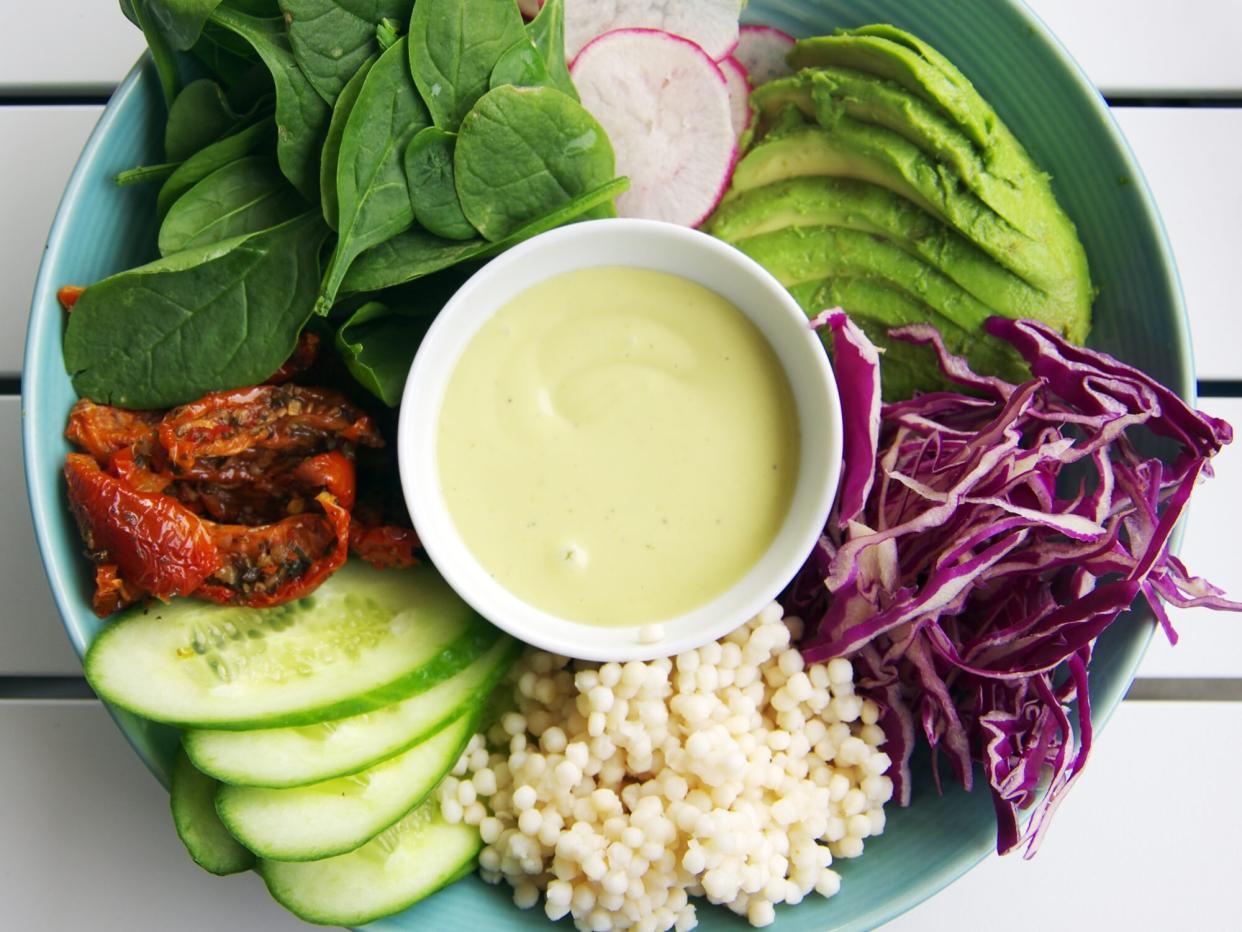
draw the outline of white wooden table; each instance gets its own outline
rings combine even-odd
[[[185,856],[167,817],[166,798],[80,679],[81,669],[61,630],[36,553],[21,474],[18,383],[28,301],[45,234],[69,170],[111,90],[142,49],[141,37],[118,15],[115,2],[80,0],[46,5],[0,0],[0,322],[8,338],[0,341],[0,726],[0,928],[32,930],[270,930],[306,928],[272,903],[253,874],[219,880],[200,872]],[[1175,650],[1157,641],[1036,861],[993,859],[891,926],[894,930],[1240,928],[1237,839],[1242,835],[1239,777],[1242,740],[1242,618],[1175,613],[1184,641]],[[1204,407],[1242,427],[1242,361],[1236,280],[1242,236],[1242,0],[1184,0],[1175,6],[1148,0],[1031,0],[1109,98],[1157,195],[1179,260],[1188,299]],[[1241,594],[1242,448],[1221,455],[1215,482],[1201,491],[1189,521],[1185,558],[1192,569]]]

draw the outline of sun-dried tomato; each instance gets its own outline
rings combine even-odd
[[[356,477],[354,463],[339,451],[332,451],[304,459],[298,464],[291,474],[292,484],[307,490],[324,490],[330,493],[341,507],[347,510],[353,510],[356,494]]]
[[[71,311],[79,299],[85,291],[85,287],[73,285],[65,285],[58,290],[57,294],[57,298],[63,309],[67,312]]]
[[[350,548],[354,554],[379,569],[407,567],[418,563],[417,551],[422,547],[414,529],[388,525],[374,526],[363,525],[355,520],[351,525],[350,538]]]
[[[86,399],[80,399],[71,410],[65,434],[68,440],[91,455],[101,467],[106,466],[111,455],[154,435],[154,430],[163,413],[156,411],[134,411],[96,404]]]
[[[223,558],[222,566],[194,592],[195,596],[222,604],[267,607],[299,598],[309,593],[345,562],[348,552],[350,515],[328,492],[322,492],[315,499],[323,512],[300,514],[265,526],[208,525],[213,539]]]
[[[307,331],[302,333],[293,352],[283,365],[270,377],[266,381],[266,385],[278,385],[287,382],[308,369],[315,363],[318,354],[319,338],[317,334]]]
[[[337,448],[344,442],[379,447],[384,443],[371,418],[338,393],[329,390],[282,384],[216,392],[169,412],[158,425],[158,437],[176,471],[188,471],[204,458],[232,457],[258,450],[307,455]]]
[[[167,495],[135,490],[119,479],[102,471],[92,457],[82,454],[68,454],[64,471],[68,486],[69,503],[90,554],[98,564],[115,564],[117,573],[127,584],[159,598],[190,595],[220,564],[220,554],[202,520],[183,505]]]
[[[351,543],[351,513],[356,501],[357,482],[354,455],[358,446],[383,446],[383,440],[371,419],[337,392],[289,384],[217,392],[169,412],[133,412],[83,401],[74,406],[65,435],[88,454],[70,454],[65,465],[71,504],[96,569],[95,611],[102,616],[148,596],[192,595],[225,604],[267,606],[302,597],[345,562]],[[377,566],[405,566],[416,561],[417,539],[411,530],[378,526],[378,519],[352,535],[356,552]]]
[[[96,567],[95,590],[92,599],[92,608],[96,615],[103,618],[143,599],[147,595],[141,589],[128,583],[121,577],[115,564],[101,564]]]

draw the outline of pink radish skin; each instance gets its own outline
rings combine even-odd
[[[741,0],[565,0],[565,51],[570,60],[593,39],[607,32],[625,28],[641,28],[659,30],[689,39],[701,47],[714,62],[726,56],[736,47],[739,36],[739,17],[742,5]]]
[[[745,67],[750,77],[752,87],[756,87],[774,79],[787,76],[793,73],[786,61],[786,56],[796,43],[795,39],[781,30],[767,26],[745,25],[740,28],[738,44],[733,56]]]
[[[618,198],[617,209],[622,216],[654,219],[694,227],[707,218],[724,195],[738,153],[726,77],[707,53],[692,41],[660,30],[623,28],[601,35],[583,47],[570,68],[583,105],[605,128],[616,152],[617,173],[630,177],[630,189]]]
[[[539,12],[543,5],[543,0],[517,0],[517,4],[521,12],[526,19],[533,19]]]
[[[717,64],[725,78],[730,98],[731,115],[732,123],[736,136],[740,137],[750,126],[752,115],[749,103],[749,97],[752,89],[746,68],[736,59],[730,56],[720,60]]]

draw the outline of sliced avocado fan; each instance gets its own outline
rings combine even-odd
[[[800,72],[758,87],[752,95],[753,129],[726,196],[705,229],[758,259],[795,294],[810,315],[831,299],[845,308],[887,352],[882,363],[886,399],[944,386],[929,351],[887,340],[886,327],[925,320],[940,327],[950,345],[980,371],[1016,379],[1025,375],[1014,353],[982,331],[982,321],[992,314],[1042,320],[1078,343],[1087,337],[1093,293],[1085,254],[1073,224],[1057,202],[1049,179],[961,72],[926,43],[891,26],[876,25],[798,42],[787,59]]]

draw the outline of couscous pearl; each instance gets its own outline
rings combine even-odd
[[[517,707],[488,732],[487,740],[507,753],[488,753],[484,735],[476,735],[437,795],[444,813],[478,825],[485,846],[480,856],[481,875],[490,882],[509,879],[518,905],[533,906],[546,888],[545,913],[555,920],[570,914],[579,929],[690,929],[698,919],[690,895],[706,895],[757,925],[769,924],[779,902],[796,903],[814,889],[829,895],[839,889],[840,878],[828,868],[833,856],[852,857],[885,826],[882,805],[892,794],[877,705],[855,695],[849,661],[808,665],[790,644],[802,625],[773,606],[726,638],[670,659],[598,666],[529,650],[510,679]]]

